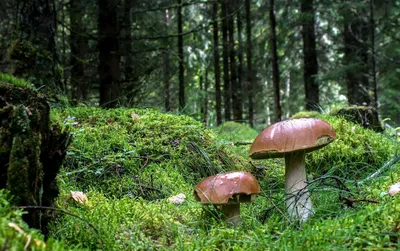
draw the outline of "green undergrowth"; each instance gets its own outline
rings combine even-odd
[[[53,120],[62,121],[66,127],[70,127],[74,135],[74,142],[70,147],[63,172],[58,176],[62,191],[56,206],[73,214],[61,214],[51,225],[51,236],[72,245],[81,245],[92,250],[277,250],[399,250],[400,214],[400,196],[389,197],[386,192],[389,186],[400,179],[400,165],[393,167],[382,175],[361,185],[356,185],[356,181],[367,176],[391,158],[396,144],[385,133],[379,134],[359,127],[340,118],[321,115],[336,128],[337,140],[326,147],[306,156],[310,179],[326,178],[311,184],[310,190],[316,213],[301,226],[289,220],[284,204],[284,163],[282,159],[250,160],[247,156],[249,145],[231,144],[238,142],[251,142],[258,133],[247,126],[230,122],[212,131],[206,129],[199,123],[188,117],[161,113],[151,110],[122,109],[106,110],[87,108],[52,111]],[[259,179],[262,191],[253,203],[241,205],[242,225],[237,228],[227,228],[213,206],[202,207],[192,195],[194,185],[202,178],[220,171],[247,168]],[[70,199],[70,191],[83,190],[88,195],[88,202],[84,205]],[[168,202],[167,197],[183,192],[187,199],[179,206]]]
[[[351,180],[358,180],[362,179],[382,166],[393,157],[397,145],[396,140],[392,137],[390,132],[378,133],[372,130],[363,128],[359,125],[351,122],[342,117],[332,116],[325,114],[317,116],[313,115],[330,123],[336,132],[337,139],[327,146],[319,150],[313,152],[306,157],[308,169],[311,179],[323,175],[332,175],[337,176]]]
[[[36,89],[33,84],[23,79],[15,77],[15,76],[8,74],[7,74],[0,72],[0,82],[2,82],[9,83],[22,88],[28,88],[33,90],[37,90]]]
[[[16,209],[11,206],[10,199],[5,190],[0,190],[0,250],[14,251],[27,250],[47,250],[51,251],[64,250],[84,250],[78,246],[70,245],[72,244],[67,245],[62,241],[55,241],[52,237],[45,241],[44,240],[44,236],[40,234],[37,230],[30,229],[22,219],[23,211]]]
[[[64,169],[60,177],[61,183],[68,187],[85,191],[89,189],[100,191],[106,196],[120,198],[124,196],[139,197],[149,200],[156,200],[179,193],[191,193],[193,186],[203,178],[224,171],[245,169],[245,161],[230,154],[225,150],[226,146],[216,144],[213,133],[200,123],[189,117],[162,113],[152,110],[122,109],[107,110],[81,107],[72,109],[60,110],[53,110],[52,115],[53,121],[61,121],[67,127],[71,128],[74,139],[68,151],[64,165]]]

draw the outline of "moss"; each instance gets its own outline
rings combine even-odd
[[[9,194],[7,191],[0,189],[0,247],[4,250],[25,250],[25,246],[28,245],[27,250],[52,250],[56,251],[67,250],[84,250],[77,246],[68,246],[63,242],[57,241],[52,238],[45,240],[44,236],[40,234],[37,230],[30,229],[22,219],[23,211],[15,209],[11,206]],[[31,242],[28,242],[29,238]]]
[[[317,118],[321,116],[321,113],[320,113],[316,111],[303,111],[299,112],[291,116],[292,119],[303,118]]]
[[[384,130],[381,124],[378,113],[373,107],[361,106],[350,106],[348,107],[344,107],[338,108],[331,112],[331,115],[338,116],[340,116],[351,122],[356,123],[360,125],[365,128],[375,130],[373,131],[381,132]]]
[[[100,239],[106,250],[159,249],[192,250],[371,250],[375,248],[392,250],[399,249],[398,230],[400,197],[382,196],[390,184],[400,179],[400,165],[365,185],[355,186],[355,180],[369,174],[390,158],[394,150],[395,143],[386,135],[365,129],[340,117],[325,115],[319,116],[333,125],[337,132],[338,139],[325,148],[307,155],[307,167],[310,171],[310,179],[326,173],[338,176],[351,191],[341,190],[329,183],[316,185],[310,187],[316,214],[300,227],[289,222],[285,213],[284,186],[284,159],[273,159],[262,161],[253,161],[241,155],[248,147],[238,148],[227,143],[234,141],[236,124],[226,135],[222,129],[220,135],[215,135],[197,122],[185,116],[175,116],[150,110],[128,109],[105,110],[88,108],[53,110],[52,119],[63,121],[64,128],[72,128],[76,141],[71,145],[65,168],[59,178],[63,184],[57,206],[82,217],[96,227],[98,234],[85,222],[66,214],[53,222],[51,233],[54,237],[63,238],[70,245],[80,244],[90,249],[100,249]],[[265,173],[259,181],[263,191],[253,203],[241,206],[242,226],[231,230],[218,220],[218,216],[212,207],[202,208],[191,195],[194,185],[203,174],[221,169],[247,169],[249,161]],[[69,196],[70,190],[84,189],[91,204],[87,207],[72,202]],[[354,198],[365,198],[378,200],[379,204],[360,202],[349,208],[339,201],[339,195]],[[182,192],[186,194],[186,201],[180,206],[169,204],[164,197]],[[242,141],[251,141],[255,135],[243,133]]]
[[[235,156],[225,153],[224,146],[216,144],[214,134],[209,130],[205,129],[202,124],[189,117],[162,113],[153,110],[125,109],[106,110],[91,108],[77,108],[62,110],[53,110],[52,118],[64,121],[65,126],[73,128],[74,139],[66,159],[63,179],[67,179],[69,184],[76,182],[77,189],[87,190],[91,187],[102,191],[108,196],[115,196],[120,197],[129,195],[138,196],[151,200],[164,197],[174,193],[191,191],[192,186],[206,176],[212,175],[224,170],[245,169],[247,165],[245,161],[239,162]]]
[[[34,90],[36,90],[36,88],[29,82],[21,78],[18,78],[12,75],[3,73],[0,72],[0,82],[6,83],[14,85],[18,87],[24,88],[28,88]]]
[[[68,144],[55,145],[50,149],[51,144],[60,140],[64,140],[65,135],[58,131],[55,134],[49,126],[49,107],[44,97],[29,88],[23,88],[20,86],[0,82],[0,182],[0,189],[5,188],[9,189],[13,196],[13,201],[16,205],[47,206],[51,206],[55,196],[54,191],[55,175],[58,171],[62,161],[49,161],[49,159],[63,158]],[[23,218],[31,225],[45,231],[47,218],[43,217],[41,211],[33,210]],[[48,191],[51,187],[52,194],[50,196]]]

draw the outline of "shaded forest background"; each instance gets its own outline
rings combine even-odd
[[[0,27],[0,71],[27,79],[58,103],[97,105],[107,108],[120,106],[133,107],[150,107],[187,114],[205,122],[208,126],[215,126],[227,121],[247,122],[252,126],[282,120],[301,110],[329,111],[340,105],[367,105],[377,108],[383,118],[390,118],[393,125],[400,124],[400,1],[394,0],[336,1],[314,0],[275,1],[247,0],[210,0],[206,1],[162,0],[2,0]]]

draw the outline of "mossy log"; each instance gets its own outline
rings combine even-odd
[[[339,110],[332,112],[333,115],[338,115],[343,116],[346,120],[359,124],[365,128],[370,129],[371,129],[377,132],[381,132],[384,130],[381,123],[377,110],[372,107],[364,106],[352,106],[348,107],[344,107],[339,109]]]
[[[62,160],[64,159],[69,141],[69,136],[68,132],[63,132],[59,126],[51,126],[49,116],[50,112],[50,108],[45,98],[35,91],[31,89],[18,87],[9,83],[0,82],[0,189],[8,189],[11,193],[13,203],[18,206],[52,206],[54,200],[58,193],[56,182],[56,176],[61,166]],[[50,214],[37,210],[31,210],[24,216],[24,220],[31,226],[42,230],[46,234],[46,227]]]

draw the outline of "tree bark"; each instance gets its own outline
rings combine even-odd
[[[121,92],[120,82],[120,42],[118,37],[119,31],[117,16],[117,8],[118,0],[98,0],[99,11],[98,22],[99,42],[98,40],[99,62],[100,92],[100,105],[106,108],[113,108],[117,106]]]
[[[253,78],[252,55],[252,42],[251,15],[250,0],[245,0],[246,18],[246,38],[247,47],[246,45],[247,51],[246,55],[247,63],[247,79],[246,86],[247,84],[248,106],[248,121],[250,126],[253,127],[254,125],[254,104],[253,99],[254,85]]]
[[[371,98],[369,93],[370,89],[368,77],[369,74],[368,69],[368,48],[367,44],[368,34],[368,23],[363,16],[360,16],[359,13],[354,13],[350,10],[346,10],[344,18],[344,63],[347,68],[346,76],[348,103],[351,105],[369,105],[371,102]]]
[[[171,105],[170,100],[171,102],[170,87],[170,59],[170,53],[168,41],[167,39],[166,43],[166,47],[167,47],[164,51],[164,86],[165,96],[164,105],[165,109],[167,112],[171,111]],[[169,23],[169,11],[165,10],[164,18],[165,28],[167,32],[166,32],[168,35]]]
[[[185,107],[185,93],[184,74],[184,65],[183,44],[183,36],[182,31],[183,33],[182,14],[182,0],[178,0],[177,16],[178,34],[178,51],[179,71],[179,108],[181,112]]]
[[[214,30],[213,31],[213,36],[214,58],[214,67],[215,89],[215,95],[216,107],[215,105],[216,113],[217,126],[222,124],[221,95],[221,82],[220,65],[219,44],[219,30],[217,18],[218,14],[218,3],[217,1],[213,1],[213,14],[212,12],[213,26]]]
[[[50,0],[16,0],[17,22],[17,33],[17,40],[11,49],[10,54],[10,59],[20,61],[10,68],[14,69],[11,73],[16,76],[24,78],[31,78],[36,87],[44,87],[55,90],[62,89],[61,74],[57,71],[58,57],[56,45],[57,17],[55,2]]]
[[[207,127],[209,119],[208,114],[208,89],[209,85],[208,76],[208,68],[206,68],[205,73],[204,93],[203,104],[204,108],[203,117],[203,122]]]
[[[315,26],[314,7],[313,0],[301,0],[301,11],[303,16],[302,25],[303,49],[303,70],[305,93],[305,106],[306,110],[319,110],[319,89],[318,82],[316,78],[318,73],[318,66],[316,46],[315,30]]]
[[[270,0],[269,2],[270,4],[269,8],[270,30],[270,43],[272,63],[273,84],[274,98],[274,112],[275,122],[276,122],[280,121],[282,116],[282,112],[280,100],[280,90],[279,81],[280,83],[279,70],[278,60],[277,47],[276,28],[275,9],[274,11],[275,5],[274,0]]]
[[[224,113],[225,121],[230,121],[231,119],[231,86],[229,72],[229,51],[228,32],[227,9],[227,0],[221,0],[221,18],[222,22],[223,50],[223,55],[224,87],[223,86],[224,91],[223,93],[224,99]]]
[[[372,83],[373,99],[372,106],[376,109],[378,109],[378,91],[376,75],[376,60],[375,39],[375,30],[374,5],[374,1],[370,0],[370,46],[371,54],[370,58],[371,64]]]
[[[233,117],[234,121],[241,122],[242,118],[242,104],[239,84],[237,80],[236,54],[235,46],[234,31],[234,19],[233,17],[235,9],[234,8],[234,4],[231,3],[227,5],[228,13],[228,19],[227,17],[228,25],[228,34],[229,44],[230,78],[231,85],[232,105]]]
[[[84,35],[85,34],[85,30],[83,22],[84,12],[84,6],[81,0],[71,0],[70,3],[69,13],[70,21],[70,49],[71,79],[72,99],[77,102],[83,101],[87,99],[88,95],[89,87],[84,78],[85,76],[85,71],[84,60],[88,45],[88,42]]]

